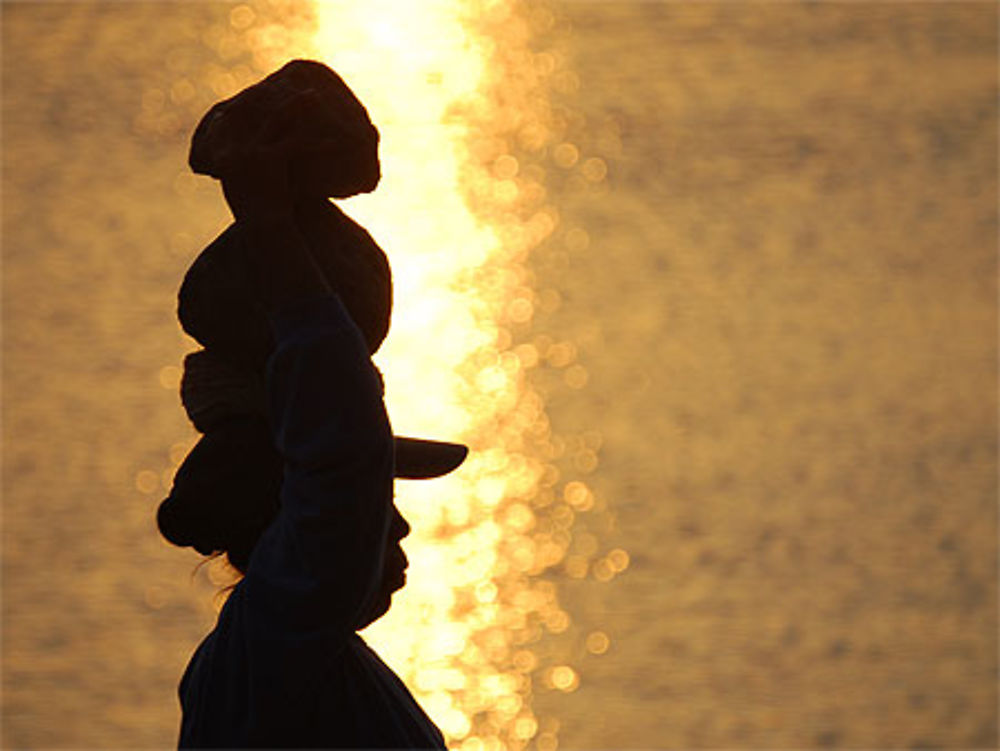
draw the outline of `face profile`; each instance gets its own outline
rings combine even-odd
[[[400,544],[410,531],[410,526],[394,505],[387,543],[379,592],[372,608],[368,612],[358,628],[364,628],[380,618],[390,609],[393,594],[404,588],[406,583],[406,571],[408,567],[408,560]]]
[[[213,108],[202,119],[193,135],[189,161],[193,171],[218,178],[235,221],[198,256],[185,276],[178,297],[178,319],[203,349],[185,357],[181,401],[196,429],[204,434],[178,469],[170,496],[159,505],[158,523],[164,538],[207,555],[224,555],[242,577],[229,593],[215,626],[196,651],[181,682],[181,747],[278,748],[282,747],[445,748],[443,736],[403,684],[356,633],[389,611],[393,595],[405,586],[408,560],[401,543],[411,529],[394,503],[395,478],[427,480],[451,472],[463,462],[468,449],[460,444],[394,436],[386,409],[382,378],[371,359],[388,332],[392,301],[389,260],[367,232],[328,200],[374,190],[379,181],[378,133],[360,102],[334,71],[318,62],[297,60]]]

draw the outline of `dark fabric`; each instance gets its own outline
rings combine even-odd
[[[295,59],[257,83],[214,105],[200,121],[192,138],[188,164],[194,172],[218,178],[225,178],[225,157],[253,145],[266,145],[270,142],[285,142],[290,163],[290,179],[302,195],[345,197],[371,191],[378,184],[380,169],[377,154],[379,135],[365,108],[342,79],[329,67],[316,61]]]
[[[178,297],[178,317],[184,331],[217,356],[224,358],[236,368],[262,373],[274,347],[274,335],[247,272],[243,233],[247,231],[243,224],[233,223],[200,253],[185,275]],[[367,231],[329,201],[321,199],[296,207],[296,222],[312,256],[331,288],[338,294],[354,322],[363,333],[369,353],[374,353],[385,338],[389,327],[392,302],[391,273],[386,256]]]
[[[277,511],[284,469],[282,459],[273,446],[269,427],[262,416],[244,415],[230,417],[201,438],[177,470],[170,495],[159,506],[157,517],[159,529],[167,540],[178,546],[191,546],[204,555],[228,550],[232,563],[243,571],[252,548]]]
[[[235,368],[230,362],[213,351],[203,349],[189,354],[184,359],[180,392],[182,404],[194,427],[201,433],[207,433],[234,417],[250,415],[265,418],[267,414],[267,399],[263,373]]]
[[[196,651],[181,682],[181,748],[445,748],[442,736],[402,683],[355,632],[378,600],[392,508],[393,440],[378,381],[362,336],[337,297],[299,303],[272,318],[277,346],[268,367],[268,386],[275,444],[285,461],[280,510],[253,550],[246,575],[230,595],[213,630]]]

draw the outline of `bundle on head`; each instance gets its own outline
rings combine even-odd
[[[245,573],[254,545],[277,513],[283,469],[280,455],[273,449],[268,425],[262,417],[245,416],[226,421],[203,436],[178,469],[170,495],[159,506],[157,515],[158,529],[169,542],[182,547],[192,547],[204,556],[223,552],[235,568]]]
[[[244,263],[244,227],[234,223],[201,252],[187,272],[178,295],[178,317],[185,332],[206,348],[222,355],[239,367],[262,371],[274,345],[267,313],[260,303]],[[366,231],[329,202],[323,201],[321,205],[308,207],[297,213],[297,227],[312,256],[331,288],[337,292],[352,318],[365,337],[370,354],[378,349],[389,329],[392,303],[391,271],[385,254]]]
[[[259,139],[265,123],[294,104],[296,117],[288,119],[286,131],[270,134],[273,138],[289,144],[290,181],[297,194],[341,198],[374,190],[380,178],[378,151],[379,134],[360,101],[333,70],[317,61],[295,60],[234,96],[213,106],[200,121],[192,139],[189,161],[192,171],[221,179],[225,177],[225,155]]]
[[[300,234],[331,288],[337,292],[374,353],[388,332],[391,309],[391,274],[386,256],[367,231],[329,202],[326,197],[342,197],[373,188],[378,179],[377,133],[362,105],[338,75],[318,62],[296,60],[237,95],[214,106],[201,121],[192,139],[190,162],[194,171],[225,179],[219,155],[239,153],[239,146],[256,138],[263,124],[305,91],[311,92],[306,110],[296,109],[296,117],[287,124],[294,138],[282,140],[289,152],[290,180],[296,188],[295,217]],[[270,328],[243,266],[242,227],[234,223],[205,249],[190,268],[180,289],[178,316],[185,331],[205,347],[222,353],[238,366],[262,369],[273,346]]]
[[[186,274],[179,293],[178,316],[185,331],[206,349],[187,358],[181,396],[192,422],[204,435],[177,471],[170,496],[159,506],[158,525],[165,538],[180,546],[190,546],[206,555],[223,552],[237,569],[244,572],[254,545],[277,511],[283,463],[273,446],[264,410],[263,373],[274,343],[268,318],[245,267],[245,226],[235,222],[202,251]],[[260,135],[262,125],[295,101],[294,118],[285,120],[289,131],[279,135],[289,157],[289,176],[295,195],[295,223],[316,264],[342,300],[374,353],[387,333],[391,308],[391,275],[386,256],[366,231],[326,199],[372,190],[380,177],[377,153],[378,135],[362,105],[333,70],[312,61],[293,61],[261,82],[214,106],[201,121],[192,139],[190,162],[193,171],[225,180],[226,161]]]

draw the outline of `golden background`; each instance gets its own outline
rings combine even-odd
[[[176,742],[176,684],[191,651],[211,626],[226,573],[160,541],[152,517],[194,435],[175,396],[182,355],[194,347],[175,324],[175,294],[186,266],[229,220],[216,184],[186,171],[187,138],[204,110],[297,55],[331,63],[365,102],[381,132],[384,179],[376,194],[343,204],[389,252],[397,293],[392,332],[376,359],[386,374],[389,408],[398,432],[466,440],[474,454],[451,478],[397,486],[412,527],[410,584],[366,637],[405,679],[457,749],[638,748],[995,747],[997,743],[997,9],[994,3],[525,2],[489,0],[259,3],[7,3],[2,6],[3,282],[3,748],[156,748]]]

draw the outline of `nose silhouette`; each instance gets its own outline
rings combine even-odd
[[[390,532],[393,538],[397,541],[404,539],[410,532],[412,528],[394,505],[393,512],[393,518]]]

